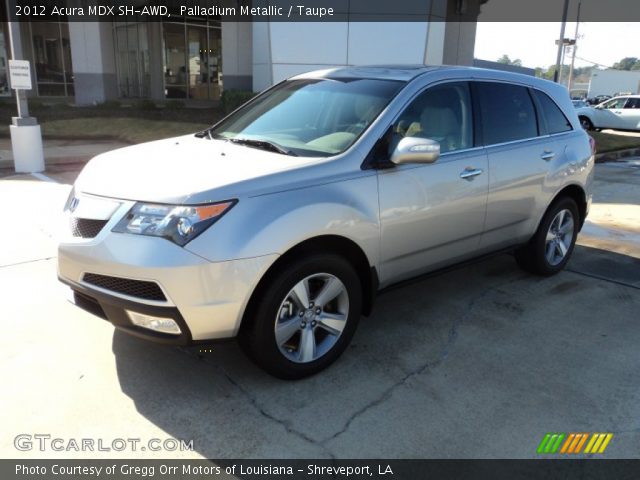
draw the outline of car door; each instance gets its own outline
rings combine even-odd
[[[547,135],[541,136],[532,94],[526,86],[497,82],[473,82],[473,88],[477,98],[481,114],[482,136],[488,156],[489,168],[489,188],[485,229],[481,242],[481,250],[495,250],[517,244],[530,237],[544,202],[541,199],[550,163],[564,153],[558,149],[555,140]]]
[[[598,128],[625,129],[625,124],[622,118],[623,108],[627,101],[627,97],[618,97],[607,101],[595,107],[594,126]]]
[[[483,229],[488,189],[487,158],[483,148],[475,148],[473,112],[468,82],[450,82],[428,88],[414,98],[391,126],[388,154],[402,137],[421,137],[439,141],[441,150],[440,157],[432,164],[403,164],[379,171],[378,176],[381,235],[381,261],[379,273],[382,286],[432,270],[474,255],[477,250]]]
[[[640,130],[640,97],[629,97],[623,108],[619,116],[623,124],[623,128],[633,130]]]

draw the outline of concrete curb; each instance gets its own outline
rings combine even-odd
[[[640,156],[640,147],[628,149],[602,153],[595,156],[595,162],[597,163],[616,162],[628,157]]]

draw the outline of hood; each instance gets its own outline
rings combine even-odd
[[[165,203],[184,203],[192,195],[307,165],[317,159],[288,156],[239,145],[226,141],[214,140],[187,135],[118,149],[94,157],[84,168],[75,183],[76,191],[102,196],[121,199]]]

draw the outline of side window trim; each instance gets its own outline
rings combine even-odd
[[[484,126],[482,122],[479,96],[478,91],[478,81],[473,80],[468,82],[471,99],[472,116],[473,124],[473,148],[484,147]]]

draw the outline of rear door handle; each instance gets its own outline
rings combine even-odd
[[[555,153],[550,151],[546,151],[541,155],[541,159],[548,161],[554,158],[555,154]]]
[[[459,174],[460,178],[470,181],[474,179],[474,177],[475,177],[483,173],[483,169],[475,169],[471,167],[468,167]]]

